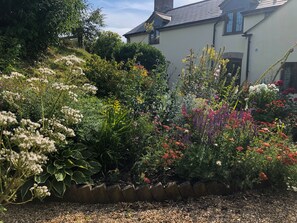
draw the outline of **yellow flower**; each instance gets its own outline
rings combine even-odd
[[[140,96],[136,96],[138,97],[136,99],[138,104],[143,104],[144,103],[144,99]]]
[[[120,112],[121,106],[119,101],[117,100],[115,100],[113,105],[114,111],[116,114]]]

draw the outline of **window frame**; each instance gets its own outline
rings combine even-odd
[[[242,14],[241,13],[241,10],[236,10],[228,12],[225,15],[225,22],[224,31],[224,35],[230,35],[241,34],[243,33],[244,23],[244,18]],[[227,15],[231,14],[231,12],[233,17],[232,24],[232,30],[231,32],[227,32],[227,30],[229,22],[229,16]],[[240,13],[242,18],[241,30],[240,31],[236,31],[238,19],[238,13],[239,15]]]

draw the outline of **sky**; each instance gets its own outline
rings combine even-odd
[[[154,0],[88,0],[88,1],[94,9],[97,8],[102,8],[102,11],[105,16],[105,25],[104,30],[109,30],[117,33],[121,35],[121,36],[149,18],[153,11],[154,7]],[[174,7],[177,7],[201,1],[202,0],[174,0]],[[125,39],[123,36],[123,40]]]

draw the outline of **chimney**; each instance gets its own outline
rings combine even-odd
[[[160,12],[164,12],[163,13],[168,11],[172,9],[173,9],[173,1],[175,0],[155,0],[154,5],[154,11]]]

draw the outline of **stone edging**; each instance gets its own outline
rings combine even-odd
[[[73,185],[67,190],[64,196],[63,200],[68,202],[89,203],[111,203],[126,202],[149,201],[157,201],[159,202],[167,200],[177,200],[191,198],[195,198],[207,195],[224,195],[232,192],[233,191],[222,184],[215,182],[211,182],[205,183],[199,182],[192,185],[190,182],[186,182],[179,184],[175,182],[171,182],[164,186],[160,183],[153,185],[147,185],[136,187],[133,185],[129,185],[123,188],[121,188],[118,184],[111,186],[107,187],[104,183],[98,186],[93,187],[90,185],[79,186]]]

